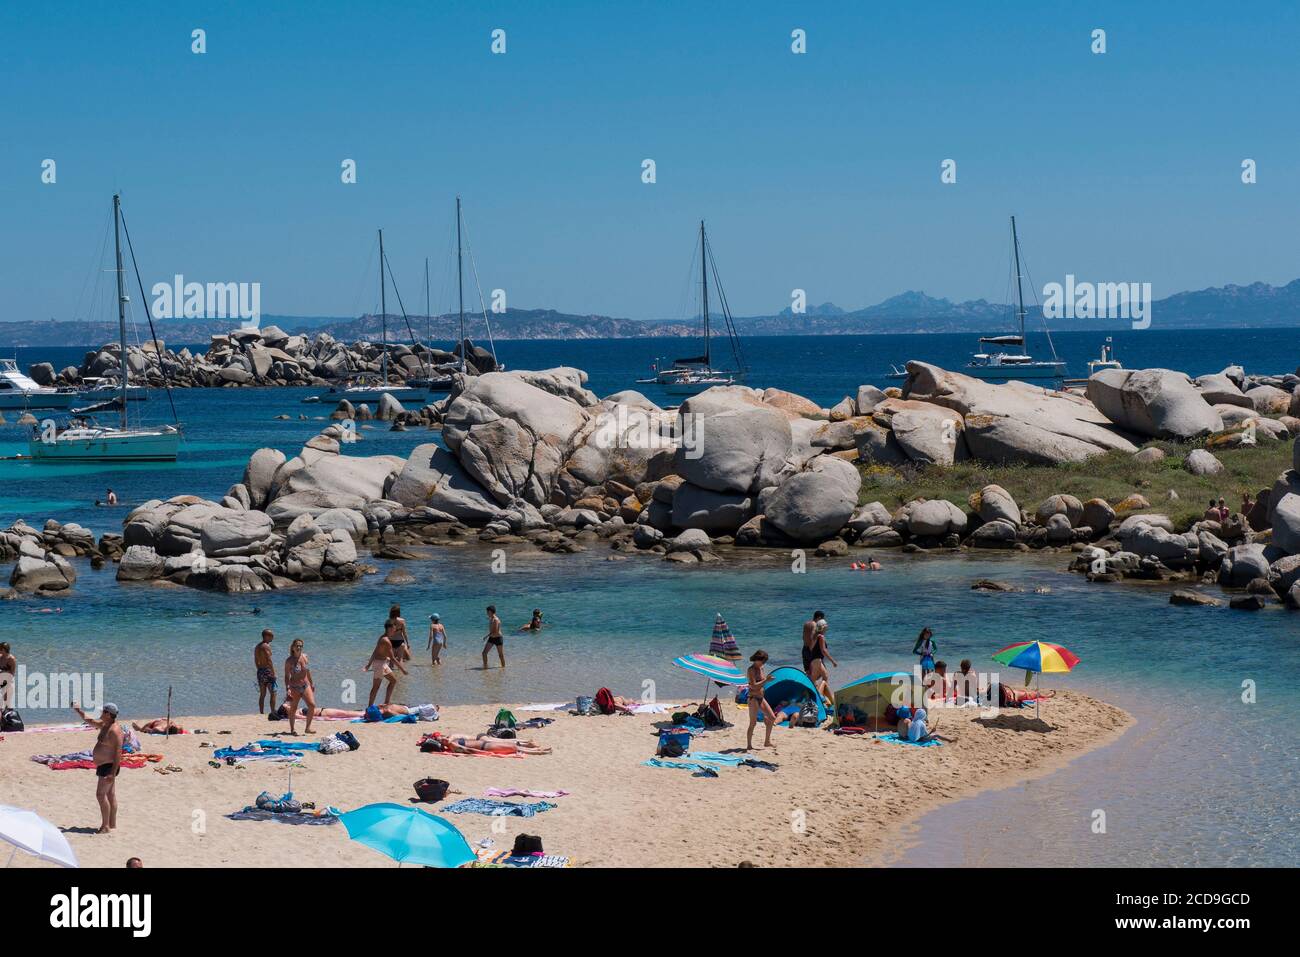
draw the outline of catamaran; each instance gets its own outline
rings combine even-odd
[[[121,236],[123,227],[119,195],[114,195],[113,202],[119,333],[121,365],[118,394],[115,398],[91,407],[72,410],[72,416],[61,428],[55,420],[48,420],[33,427],[29,448],[31,458],[42,461],[82,462],[176,461],[181,433],[178,423],[154,427],[132,426],[128,420],[129,377],[126,326],[126,311],[129,300],[125,288]],[[120,413],[119,425],[101,425],[93,417],[93,413],[114,410]],[[141,287],[142,301],[147,301]]]
[[[78,393],[74,390],[39,385],[18,368],[16,359],[0,357],[0,410],[42,410],[70,408],[78,398]]]
[[[657,359],[652,365],[653,377],[637,380],[637,384],[654,384],[670,394],[693,395],[715,386],[742,384],[747,373],[735,328],[707,238],[704,220],[699,227],[701,268],[701,310],[704,350],[702,355],[671,360]],[[709,273],[713,273],[716,290],[735,362],[735,368],[731,370],[719,370],[712,367],[711,326],[709,307]]]
[[[389,384],[388,360],[386,295],[387,279],[386,273],[387,263],[384,252],[383,233],[381,228],[378,232],[379,242],[379,263],[381,283],[381,370],[377,381],[373,381],[373,377],[363,374],[340,385],[331,386],[328,390],[315,397],[318,401],[337,402],[345,400],[352,404],[377,402],[386,394],[401,403],[418,403],[425,399],[425,391],[403,384]]]

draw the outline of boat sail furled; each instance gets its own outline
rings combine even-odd
[[[703,341],[703,353],[698,356],[672,359],[668,365],[663,359],[656,359],[653,368],[656,374],[651,378],[637,380],[639,384],[652,384],[660,386],[667,394],[688,395],[696,394],[714,386],[742,384],[747,373],[735,328],[707,238],[705,223],[701,220],[699,230],[701,269],[701,310]],[[714,369],[711,344],[712,334],[709,304],[709,277],[712,272],[721,312],[733,354],[734,369]]]
[[[1065,362],[1057,359],[1049,332],[1048,343],[1053,355],[1052,360],[1036,360],[1025,351],[1025,328],[1026,312],[1023,295],[1022,271],[1015,217],[1011,216],[1012,248],[1017,300],[1018,335],[999,335],[979,338],[980,351],[972,355],[964,370],[967,374],[977,378],[1000,381],[1017,380],[1061,380],[1065,373]]]
[[[115,262],[121,368],[118,394],[115,398],[89,408],[72,410],[72,416],[62,428],[54,420],[47,420],[33,428],[29,449],[32,459],[44,462],[99,462],[176,461],[182,431],[177,423],[154,427],[132,426],[128,420],[129,374],[126,328],[126,309],[130,300],[126,294],[121,240],[123,221],[119,194],[113,196]],[[91,415],[96,412],[115,410],[121,415],[117,426],[100,425]],[[146,301],[141,287],[142,301]]]

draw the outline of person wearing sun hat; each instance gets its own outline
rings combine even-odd
[[[432,665],[436,666],[441,664],[441,653],[448,645],[446,632],[438,614],[434,613],[430,616],[429,637],[427,649],[431,651],[432,659]]]

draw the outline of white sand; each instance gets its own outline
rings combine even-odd
[[[358,752],[327,756],[310,752],[291,774],[296,798],[346,810],[377,801],[409,802],[413,782],[427,776],[451,781],[450,801],[500,787],[571,791],[552,809],[532,818],[446,815],[472,843],[489,837],[506,850],[519,832],[541,835],[548,853],[570,856],[575,866],[733,866],[744,859],[760,865],[852,866],[887,853],[902,839],[901,827],[939,803],[1049,772],[1071,758],[1111,741],[1133,722],[1127,712],[1077,693],[1063,692],[1044,704],[1042,723],[1027,708],[982,721],[976,711],[943,710],[938,731],[957,740],[940,748],[922,748],[836,735],[817,729],[776,730],[776,752],[756,750],[752,756],[780,764],[778,771],[722,768],[717,778],[695,778],[686,770],[649,768],[640,763],[654,754],[656,716],[574,717],[560,711],[553,725],[521,734],[555,749],[552,755],[511,759],[423,755],[415,744],[427,730],[472,734],[486,729],[499,706],[449,706],[438,723],[371,725],[317,720],[312,738],[348,728],[362,741]],[[283,793],[290,778],[286,766],[210,767],[204,743],[234,747],[288,728],[256,716],[177,718],[185,728],[205,728],[214,733],[174,737],[142,736],[147,751],[161,751],[178,773],[123,769],[118,780],[118,831],[106,837],[90,833],[100,824],[92,770],[53,771],[29,760],[32,754],[72,752],[92,746],[94,731],[6,734],[0,745],[0,802],[32,809],[65,830],[83,866],[120,867],[133,855],[149,866],[396,866],[388,859],[348,840],[344,828],[230,821],[224,815],[250,804],[261,790]],[[745,711],[727,706],[735,726],[697,738],[696,750],[723,751],[744,746]],[[35,863],[20,852],[15,867]]]

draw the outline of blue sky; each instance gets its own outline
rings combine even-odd
[[[506,290],[510,305],[643,318],[682,317],[690,311],[688,268],[697,220],[706,218],[734,313],[767,314],[788,306],[793,287],[851,309],[911,288],[957,299],[1006,296],[1008,214],[1016,213],[1034,280],[1151,281],[1155,296],[1230,282],[1287,282],[1300,274],[1294,238],[1300,213],[1296,5],[1284,3],[606,3],[318,2],[306,3],[6,4],[0,11],[0,82],[5,90],[0,143],[0,320],[73,318],[87,277],[94,278],[112,191],[121,189],[147,284],[181,271],[190,281],[260,281],[264,313],[347,316],[376,306],[376,281],[365,269],[380,225],[409,310],[422,306],[423,257],[432,257],[434,307],[448,309],[453,195],[463,194],[482,285]],[[1258,184],[1241,184],[1242,159],[1258,161]],[[344,158],[358,161],[358,183],[339,182]],[[957,160],[957,184],[940,183],[940,162]],[[792,29],[807,30],[807,54],[790,52]],[[57,160],[57,184],[41,184],[41,161]],[[192,29],[207,30],[207,53],[190,52]],[[507,53],[490,53],[492,29],[506,30]],[[1107,30],[1107,53],[1092,54],[1090,32]],[[658,183],[641,183],[642,159],[655,159]]]

